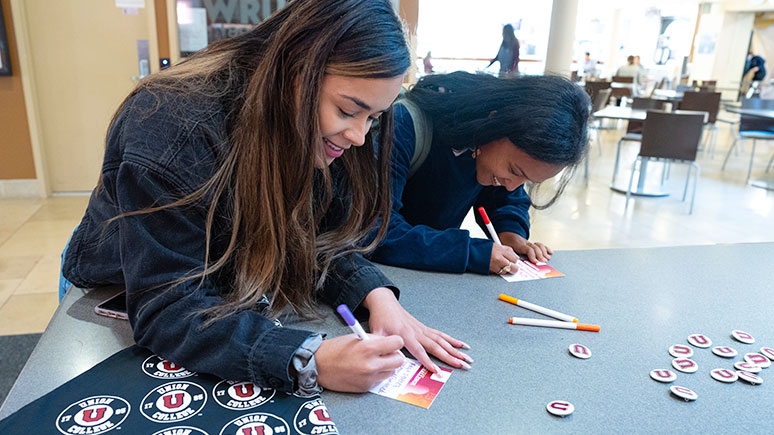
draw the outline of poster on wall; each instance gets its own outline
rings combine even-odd
[[[185,57],[213,42],[223,39],[237,36],[247,32],[266,19],[275,12],[285,7],[288,0],[176,0],[176,7],[181,56]]]
[[[8,76],[12,75],[9,46],[5,24],[4,14],[3,13],[2,4],[0,4],[0,75],[4,76]]]

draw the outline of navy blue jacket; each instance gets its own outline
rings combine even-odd
[[[369,258],[380,263],[414,269],[461,273],[468,271],[488,275],[493,242],[489,239],[471,238],[469,231],[459,228],[471,207],[483,206],[497,232],[513,232],[528,239],[529,233],[529,215],[530,199],[522,186],[509,193],[505,187],[483,186],[477,182],[475,162],[469,150],[457,155],[449,146],[439,142],[434,134],[431,150],[423,163],[411,178],[406,179],[416,146],[413,120],[404,106],[396,104],[394,109],[395,123],[395,145],[392,158],[392,189],[393,203],[387,236]]]
[[[288,392],[294,391],[294,380],[289,373],[289,365],[296,349],[315,332],[280,327],[257,310],[239,312],[202,329],[201,310],[220,305],[232,285],[233,267],[203,280],[188,280],[174,287],[167,283],[203,269],[205,250],[206,201],[190,206],[122,218],[105,227],[107,220],[119,214],[168,203],[195,190],[209,178],[228,147],[226,129],[227,101],[200,101],[192,97],[164,92],[153,94],[142,90],[130,100],[110,128],[102,171],[102,185],[92,193],[87,210],[69,245],[63,269],[65,277],[78,287],[91,288],[107,285],[123,285],[127,289],[130,320],[136,343],[192,371],[214,374],[224,379],[246,381]],[[392,285],[377,267],[358,254],[339,259],[317,297],[320,302],[335,306],[343,303],[357,308],[371,289]],[[217,213],[216,230],[210,247],[216,259],[225,249],[230,228],[228,212]],[[331,209],[326,216],[325,222],[340,222],[343,210]],[[204,125],[214,129],[215,134],[207,133]],[[195,121],[182,123],[182,117]],[[157,104],[158,111],[150,112]]]

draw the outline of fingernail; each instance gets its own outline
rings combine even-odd
[[[470,370],[471,368],[471,366],[467,363],[464,361],[460,361],[460,368],[466,370]]]
[[[469,345],[463,342],[462,343],[461,348],[466,350],[470,350],[472,348]]]
[[[460,352],[460,353],[467,362],[472,363],[475,361],[468,355],[464,353]]]

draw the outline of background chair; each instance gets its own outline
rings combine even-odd
[[[602,109],[608,105],[611,96],[612,90],[611,88],[606,88],[598,91],[592,102],[592,107],[591,112],[592,114]],[[599,130],[604,129],[603,124],[604,119],[600,119],[592,117],[588,127],[596,132],[596,140],[599,154],[601,155],[601,142]]]
[[[718,112],[720,108],[721,92],[685,91],[683,97],[678,106],[680,110],[685,110],[702,111],[708,113],[708,118],[704,128],[710,131],[705,138],[705,147],[711,158],[714,157],[714,153],[716,145],[718,128],[716,124]]]
[[[692,80],[692,86],[702,92],[714,92],[717,85],[717,80]]]
[[[611,81],[586,80],[584,86],[585,90],[593,102],[599,90],[606,89],[611,87]]]
[[[737,144],[742,144],[743,139],[752,139],[752,146],[746,179],[746,183],[750,180],[757,142],[759,140],[774,140],[774,120],[755,116],[741,114],[738,128],[738,132],[726,154],[721,170],[725,170],[725,168],[731,153],[736,149]],[[769,109],[774,110],[774,100],[755,98],[741,99],[742,108],[753,109]]]
[[[649,111],[643,128],[640,151],[632,166],[626,197],[625,209],[628,208],[634,176],[638,162],[641,164],[643,160],[660,160],[677,163],[689,163],[689,167],[684,188],[682,201],[685,201],[691,174],[691,168],[696,168],[689,211],[690,215],[693,209],[697,185],[700,174],[700,167],[696,161],[696,157],[701,139],[705,117],[705,113],[673,113],[661,111]]]
[[[598,90],[592,102],[591,114],[592,115],[588,125],[589,130],[593,130],[595,133],[598,151],[600,156],[602,151],[601,145],[600,130],[604,129],[602,123],[606,120],[602,119],[594,118],[592,114],[602,109],[608,105],[612,89],[610,88],[607,88]],[[588,154],[585,158],[585,167],[584,178],[588,183],[589,175],[589,157]]]
[[[628,121],[626,134],[620,138],[617,144],[616,159],[615,157],[612,181],[614,184],[618,171],[621,147],[622,143],[626,141],[638,142],[641,141],[644,122],[631,120],[633,121]],[[669,101],[657,99],[635,97],[632,102],[632,109],[649,110],[663,110],[665,105]]]
[[[621,98],[630,98],[633,96],[634,78],[632,77],[614,76],[612,79],[611,88],[613,89],[612,93],[612,97],[616,99],[618,105],[621,105]]]

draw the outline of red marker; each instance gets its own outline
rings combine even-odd
[[[481,216],[490,235],[495,243],[502,246],[502,244],[484,208],[479,206],[478,210]]]

